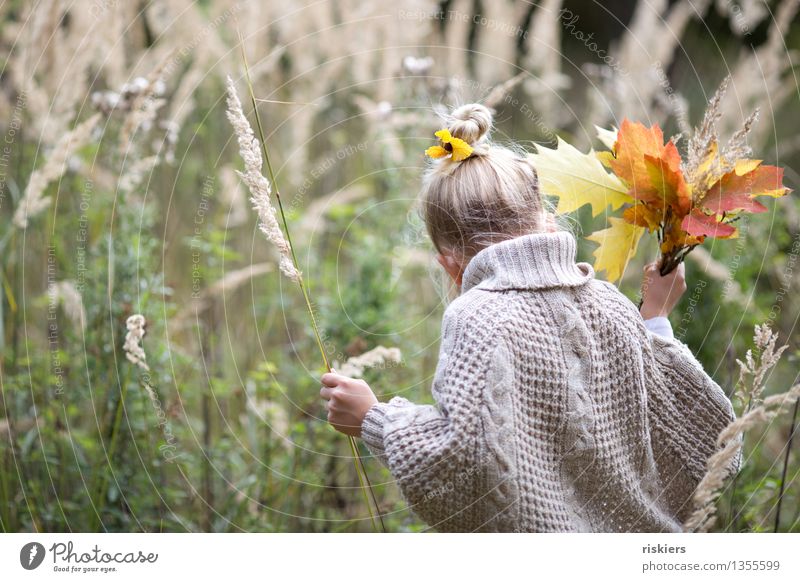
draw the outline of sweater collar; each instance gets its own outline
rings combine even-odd
[[[572,233],[564,231],[537,233],[522,236],[491,245],[478,252],[469,262],[462,277],[462,293],[474,287],[486,290],[527,289],[536,289],[556,287],[571,287],[581,285],[594,277],[595,272],[590,264],[584,262],[576,263],[576,239]]]

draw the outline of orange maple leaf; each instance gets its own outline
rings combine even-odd
[[[644,159],[651,185],[652,190],[642,192],[642,196],[650,197],[652,201],[671,206],[676,214],[681,217],[687,214],[691,207],[691,197],[689,188],[680,169],[680,157],[674,145],[671,141],[665,149],[668,157],[659,158],[645,154]],[[673,160],[673,150],[678,160],[676,169]]]
[[[628,222],[635,225],[647,228],[651,232],[658,229],[663,219],[663,215],[662,208],[652,206],[642,202],[626,208],[623,213],[623,218]]]
[[[677,214],[684,215],[689,211],[691,195],[680,168],[681,157],[674,143],[670,141],[665,144],[662,129],[656,124],[647,129],[643,124],[623,119],[614,147],[615,158],[608,160],[608,165],[617,176],[623,180],[630,189],[628,194],[638,200],[673,206]]]

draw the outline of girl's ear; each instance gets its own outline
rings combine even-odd
[[[460,287],[462,283],[463,269],[458,261],[450,254],[437,254],[437,260],[449,275],[456,285]]]

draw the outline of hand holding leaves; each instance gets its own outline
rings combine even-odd
[[[596,270],[605,270],[609,282],[620,279],[627,263],[635,254],[640,239],[645,230],[657,234],[661,253],[660,271],[663,276],[674,270],[690,251],[709,237],[732,238],[739,232],[733,223],[745,212],[758,213],[768,209],[754,198],[760,196],[780,197],[792,191],[783,185],[783,168],[762,164],[762,160],[752,159],[745,138],[757,115],[757,110],[721,150],[715,128],[719,103],[728,83],[727,78],[711,100],[703,121],[691,139],[684,160],[672,138],[665,143],[662,129],[656,124],[650,127],[624,118],[618,131],[596,128],[600,139],[610,151],[582,153],[559,138],[556,150],[540,147],[530,158],[537,171],[544,193],[558,198],[558,212],[570,212],[585,204],[591,204],[593,217],[609,208],[616,210],[624,206],[621,218],[609,217],[610,226],[587,237],[601,245],[594,251]]]

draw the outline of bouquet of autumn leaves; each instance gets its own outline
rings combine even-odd
[[[624,118],[618,130],[597,129],[599,138],[610,150],[584,154],[559,138],[556,150],[537,146],[537,154],[530,154],[543,191],[558,198],[557,213],[571,212],[589,203],[594,217],[610,208],[614,211],[623,208],[621,216],[609,217],[609,227],[594,233],[586,238],[601,244],[594,252],[596,271],[604,270],[610,282],[620,279],[628,261],[635,255],[639,240],[645,231],[657,234],[661,254],[660,273],[665,275],[677,267],[689,252],[709,237],[722,239],[736,237],[738,233],[735,223],[743,213],[764,212],[768,209],[754,198],[761,196],[780,197],[792,191],[783,185],[783,168],[761,164],[762,160],[752,159],[745,138],[758,117],[757,108],[722,148],[714,127],[719,117],[719,105],[730,81],[727,77],[710,101],[702,123],[689,141],[685,158],[680,157],[675,136],[665,143],[661,128],[657,124],[650,127]]]

